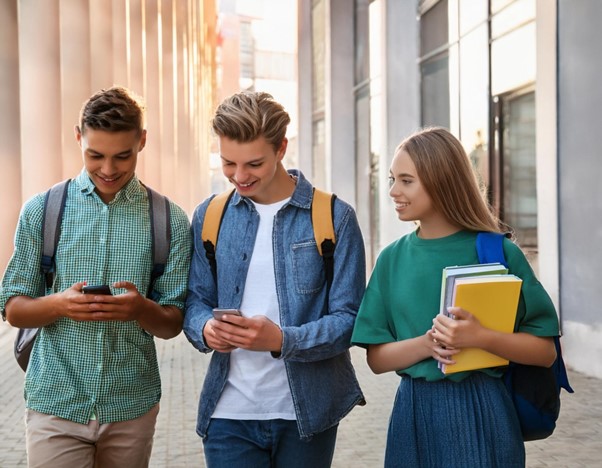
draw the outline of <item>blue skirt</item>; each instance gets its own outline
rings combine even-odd
[[[401,378],[389,424],[385,460],[385,468],[409,467],[448,468],[500,467],[509,468],[525,467],[525,450],[519,423],[513,405],[501,379],[476,372],[460,382],[444,380],[429,383],[423,379]]]

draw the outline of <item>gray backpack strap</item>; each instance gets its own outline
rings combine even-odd
[[[149,187],[145,186],[148,195],[149,205],[149,212],[151,224],[153,268],[151,274],[151,279],[147,296],[152,298],[154,284],[157,278],[163,274],[169,254],[171,238],[170,213],[170,207],[168,198],[158,193]]]
[[[54,279],[55,267],[54,258],[60,235],[60,230],[67,194],[68,186],[71,179],[67,179],[56,184],[47,191],[45,200],[42,227],[43,241],[41,264],[41,268],[46,278],[46,283],[47,287],[51,287]]]

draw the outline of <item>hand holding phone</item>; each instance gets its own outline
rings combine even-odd
[[[86,285],[82,287],[82,293],[84,294],[103,295],[112,295],[112,293],[108,285]]]
[[[224,315],[229,314],[235,315],[242,316],[242,315],[241,311],[237,309],[227,308],[214,308],[213,311],[213,315],[216,320],[222,320],[224,316]]]

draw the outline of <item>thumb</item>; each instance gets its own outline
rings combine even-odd
[[[131,291],[135,292],[138,292],[136,285],[134,283],[127,281],[120,281],[113,283],[113,287],[116,288],[126,289],[129,293]]]
[[[449,314],[455,318],[455,319],[460,320],[466,319],[470,317],[470,313],[467,311],[459,307],[448,307],[447,309]]]

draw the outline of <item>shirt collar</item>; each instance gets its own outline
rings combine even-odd
[[[123,199],[127,201],[131,201],[139,197],[144,191],[142,185],[135,174],[130,181],[116,194],[114,200],[119,200]],[[96,187],[90,178],[86,169],[84,167],[79,175],[74,180],[81,192],[86,195],[91,195],[94,191]]]

